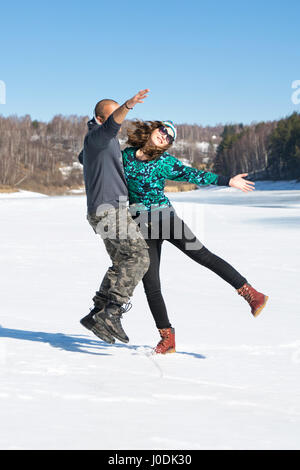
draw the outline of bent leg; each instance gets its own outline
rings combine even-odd
[[[127,211],[119,216],[119,209],[115,209],[115,213],[106,214],[100,217],[94,216],[94,219],[89,220],[94,229],[101,221],[102,230],[97,231],[102,237],[107,251],[112,261],[112,266],[109,267],[103,279],[100,287],[93,299],[95,304],[104,298],[110,301],[121,305],[128,302],[136,286],[142,279],[144,275],[147,271],[150,263],[148,252],[148,246],[139,231],[137,226]],[[105,233],[113,234],[115,236],[105,236]]]

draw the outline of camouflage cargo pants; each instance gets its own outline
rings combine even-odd
[[[103,240],[107,251],[112,261],[112,266],[109,267],[94,298],[93,299],[96,306],[98,302],[103,302],[103,299],[120,304],[127,303],[137,285],[144,275],[148,270],[150,262],[148,252],[148,246],[143,237],[137,225],[132,218],[127,208],[111,208],[97,214],[88,214],[87,218],[95,233],[99,233]]]

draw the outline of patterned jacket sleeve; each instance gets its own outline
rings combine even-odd
[[[222,186],[229,186],[230,177],[220,175],[210,172],[201,170],[191,167],[185,165],[178,159],[172,155],[166,154],[166,158],[164,160],[164,175],[166,179],[180,181],[185,181],[199,185],[206,185],[210,184]]]

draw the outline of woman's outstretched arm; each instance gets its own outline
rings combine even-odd
[[[206,185],[210,184],[222,186],[232,186],[245,192],[253,190],[253,185],[256,184],[242,178],[247,175],[246,173],[237,175],[233,177],[230,177],[216,174],[208,171],[200,170],[184,165],[179,159],[169,154],[164,161],[164,176],[168,179],[178,181],[185,181],[199,185]]]

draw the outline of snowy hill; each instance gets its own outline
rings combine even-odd
[[[79,325],[79,319],[91,308],[91,299],[109,265],[109,259],[103,245],[85,220],[86,202],[82,196],[24,198],[18,197],[0,198],[0,215],[2,223],[0,235],[2,276],[1,282],[0,353],[1,376],[0,387],[0,449],[300,449],[300,397],[299,388],[300,340],[299,330],[300,188],[267,190],[257,184],[257,190],[248,195],[231,188],[201,189],[187,193],[169,193],[177,211],[210,250],[227,260],[245,276],[252,285],[269,296],[268,305],[257,319],[252,318],[248,304],[226,283],[212,272],[198,265],[165,241],[163,246],[161,271],[162,285],[171,320],[176,330],[177,353],[166,356],[152,356],[151,349],[159,339],[140,283],[132,299],[133,307],[124,317],[124,327],[130,338],[130,344],[107,345]]]

